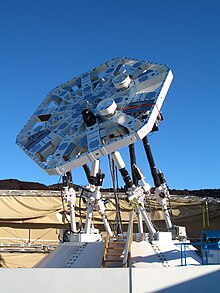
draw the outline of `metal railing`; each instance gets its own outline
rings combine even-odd
[[[196,242],[189,242],[175,243],[176,246],[180,246],[181,260],[181,266],[187,266],[187,255],[190,250],[191,252],[190,246],[197,247],[201,248],[200,249],[200,253],[202,258],[202,263],[200,264],[204,265],[209,264],[207,253],[211,250],[214,251],[218,251],[219,253],[219,258],[220,256],[220,243],[211,243],[202,241],[198,241]],[[194,250],[193,250],[194,252],[196,251]]]
[[[108,233],[107,234],[105,242],[105,246],[103,254],[102,265],[102,267],[104,267],[107,255],[107,253],[109,245],[110,237]]]
[[[133,237],[133,211],[130,212],[129,223],[127,233],[125,245],[124,254],[123,263],[123,267],[127,267],[128,266],[128,262],[130,257],[131,249],[131,245]]]
[[[0,247],[1,245],[10,244],[18,244],[22,245],[27,244],[46,245],[59,245],[60,243],[60,241],[58,240],[51,240],[35,239],[19,238],[1,237],[0,238]]]

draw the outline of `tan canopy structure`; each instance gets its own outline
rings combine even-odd
[[[69,223],[68,207],[62,197],[60,191],[27,191],[19,190],[15,191],[5,190],[0,190],[0,245],[16,244],[23,245],[57,245],[63,235],[63,230],[68,229]],[[172,196],[170,200],[171,215],[173,224],[186,226],[188,237],[195,238],[199,238],[201,230],[203,229],[203,199],[192,197],[182,197]],[[25,254],[17,253],[13,252],[6,254],[3,248],[0,252],[0,266],[9,267],[13,267],[32,266],[46,254],[45,249],[39,252],[28,254],[29,264],[23,265],[22,258],[27,261],[27,255],[24,259]],[[160,230],[165,230],[164,218],[159,205],[153,196],[149,196],[146,201],[145,205],[155,226]],[[210,229],[219,229],[220,213],[220,203],[215,200],[209,200],[208,207],[209,207]],[[107,216],[109,221],[113,226],[115,219],[115,205],[113,195],[109,193],[104,193],[108,201],[106,208]],[[123,225],[128,225],[129,213],[133,208],[125,201],[123,193],[120,200],[121,216]],[[84,224],[86,211],[83,202],[79,203],[79,196],[76,205],[76,222],[79,223],[80,215]],[[101,217],[97,212],[93,212],[93,225],[103,231],[104,231],[103,223]]]

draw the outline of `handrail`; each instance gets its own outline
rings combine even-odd
[[[107,234],[105,244],[105,248],[104,249],[102,262],[102,266],[103,268],[106,260],[107,252],[109,244],[110,237],[108,233]]]
[[[0,237],[0,246],[6,244],[19,244],[24,245],[28,244],[33,245],[58,245],[60,244],[60,240],[49,240],[37,239],[19,238],[4,237]]]
[[[127,233],[125,246],[124,253],[123,263],[123,267],[127,267],[128,261],[130,255],[131,249],[131,244],[133,236],[133,211],[130,212],[129,223]]]
[[[175,243],[176,246],[180,246],[181,248],[181,252],[180,250],[181,256],[181,266],[186,266],[187,264],[187,252],[186,247],[191,246],[200,246],[201,252],[203,257],[203,254],[204,252],[205,259],[202,257],[202,264],[208,264],[207,256],[206,256],[208,249],[209,251],[208,247],[211,248],[217,248],[213,250],[220,250],[220,247],[218,243],[212,243],[201,241],[198,241],[194,242],[187,242]]]

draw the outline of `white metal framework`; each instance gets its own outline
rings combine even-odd
[[[146,153],[156,188],[155,193],[164,213],[167,229],[173,229],[166,203],[169,193],[163,174],[156,169],[148,141],[146,136],[149,132],[153,131],[161,117],[160,110],[173,77],[172,73],[168,66],[139,60],[124,58],[115,58],[57,87],[50,92],[31,117],[17,137],[17,144],[42,168],[49,174],[62,174],[67,180],[64,189],[64,196],[69,206],[71,219],[71,231],[74,237],[79,240],[83,237],[94,240],[91,224],[91,220],[93,209],[101,214],[104,225],[109,235],[113,235],[110,225],[106,217],[104,200],[100,191],[104,177],[100,168],[99,157],[110,154],[125,183],[125,188],[128,201],[132,204],[137,216],[139,232],[143,234],[143,220],[146,225],[150,234],[154,235],[156,231],[150,218],[144,206],[145,197],[149,194],[150,187],[141,171],[134,160],[135,154],[131,154],[131,164],[133,169],[135,182],[132,181],[125,164],[118,150],[123,147],[133,144],[138,140],[143,140]],[[77,228],[75,220],[75,205],[76,195],[74,190],[71,186],[71,180],[70,171],[82,165],[87,175],[88,183],[83,190],[83,195],[87,205],[87,213],[84,231],[84,235],[80,234],[76,238]],[[87,166],[88,162],[92,162],[91,172]]]
[[[137,141],[143,138],[152,130],[173,77],[171,71],[168,66],[139,60],[124,58],[115,58],[83,74],[76,77],[52,90],[46,97],[28,121],[17,137],[17,143],[27,155],[49,174],[62,174]]]

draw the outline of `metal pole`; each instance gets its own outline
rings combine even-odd
[[[139,205],[140,211],[145,222],[147,226],[149,231],[151,234],[155,234],[156,232],[156,230],[155,230],[151,221],[148,216],[143,204],[144,203],[139,203]]]
[[[112,153],[112,158],[114,161],[118,169],[122,176],[123,180],[124,180],[126,189],[133,187],[133,181],[132,181],[128,172],[126,169],[125,163],[124,163],[123,159],[118,151],[116,151]]]
[[[71,186],[69,189],[69,204],[70,214],[71,230],[74,233],[78,232],[77,231],[76,227],[75,210],[76,194],[74,189]]]
[[[84,164],[83,167],[84,170],[87,178],[88,182],[91,183],[90,170],[88,166],[88,164]]]
[[[138,184],[138,179],[134,171],[134,170],[133,166],[136,165],[136,161],[135,148],[134,144],[130,144],[129,147],[130,160],[132,175],[132,179],[135,186],[139,185]]]
[[[135,211],[138,223],[138,232],[142,234],[143,234],[144,230],[143,232],[143,226],[142,215],[139,209],[135,208]]]
[[[86,219],[85,228],[85,232],[86,234],[90,234],[91,227],[92,213],[94,206],[92,203],[89,203],[87,207]]]
[[[138,178],[135,172],[134,166],[135,168],[136,164],[136,159],[135,148],[134,144],[130,144],[129,147],[130,160],[132,175],[132,180],[135,186],[139,185],[138,184]],[[137,217],[138,225],[138,232],[142,234],[143,232],[143,228],[142,215],[139,209],[135,208],[135,212]]]
[[[142,141],[143,143],[144,148],[147,156],[151,171],[152,176],[154,181],[155,187],[159,187],[161,185],[160,178],[157,172],[156,166],[154,160],[151,150],[149,142],[147,136],[145,136]]]

